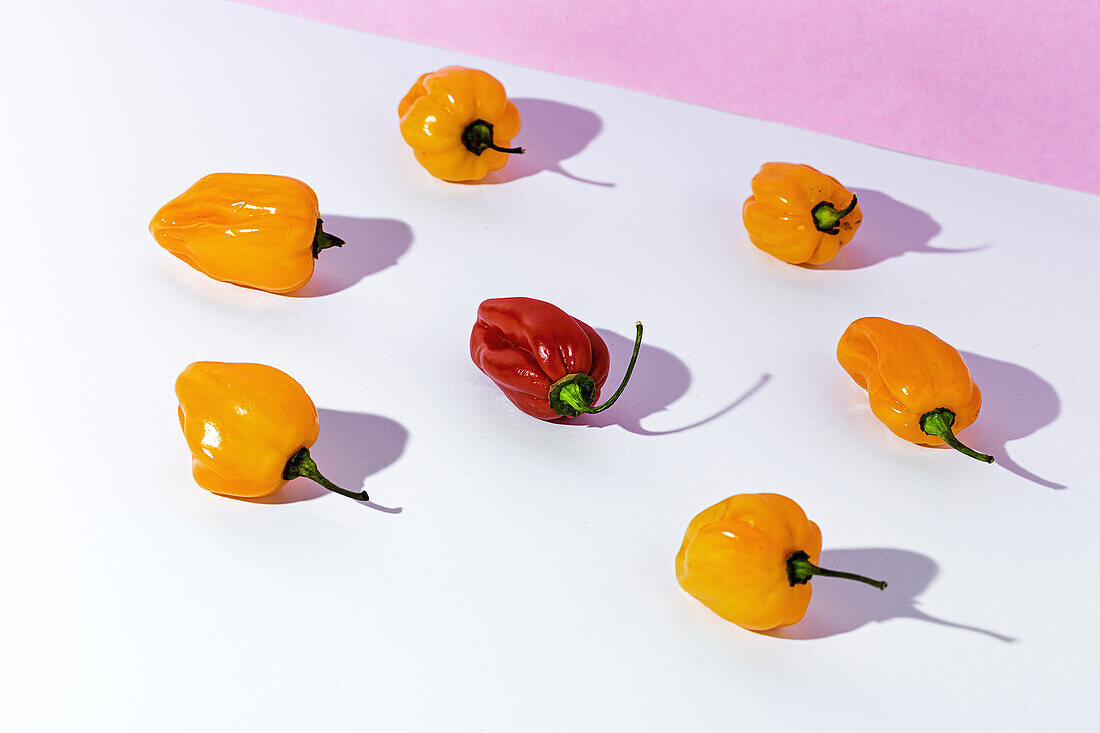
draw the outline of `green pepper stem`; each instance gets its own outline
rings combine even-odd
[[[578,413],[593,414],[601,412],[612,406],[622,393],[631,376],[636,363],[640,348],[643,330],[642,322],[636,322],[636,336],[632,356],[623,379],[618,388],[612,397],[599,406],[593,407],[584,396],[581,385],[576,382],[569,384],[562,388],[559,394],[561,399],[575,409]]]
[[[486,149],[490,149],[509,154],[524,154],[524,149],[520,147],[506,148],[496,145],[493,138],[494,129],[492,124],[481,119],[477,119],[465,128],[461,137],[462,142],[466,149],[479,157]]]
[[[831,202],[823,201],[814,206],[811,212],[817,230],[826,233],[835,235],[839,233],[838,225],[841,219],[853,211],[857,203],[857,197],[853,193],[853,198],[848,206],[841,210],[837,210]]]
[[[558,398],[567,405],[573,409],[574,413],[570,415],[567,410],[564,416],[573,416],[578,413],[591,411],[588,399],[586,398],[584,386],[581,381],[575,381],[567,384],[558,391]]]
[[[821,568],[810,562],[808,554],[800,550],[791,554],[786,561],[788,581],[792,587],[799,584],[805,584],[815,575],[855,580],[883,590],[887,587],[887,582],[875,580],[860,575]]]
[[[331,247],[340,247],[345,244],[345,240],[323,231],[322,226],[323,220],[318,217],[312,247],[313,258],[317,259],[321,250]]]
[[[942,439],[947,445],[968,456],[987,463],[994,463],[994,456],[980,453],[968,447],[958,440],[951,429],[955,421],[955,413],[947,408],[937,408],[921,416],[919,425],[922,431],[929,435],[933,435]]]
[[[303,447],[289,459],[283,471],[282,478],[287,481],[300,477],[307,477],[330,491],[360,501],[366,501],[370,498],[365,491],[356,493],[342,488],[334,484],[322,475],[309,453],[308,449]]]
[[[497,151],[505,153],[516,154],[524,154],[525,150],[521,147],[505,148],[499,146],[494,143],[487,146],[490,148]]]

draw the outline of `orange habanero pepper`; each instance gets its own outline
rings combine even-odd
[[[358,500],[368,500],[367,492],[354,493],[336,486],[321,475],[308,450],[319,437],[319,422],[315,405],[299,383],[280,370],[262,364],[197,362],[188,366],[177,378],[175,388],[179,403],[179,420],[193,458],[193,475],[199,486],[214,493],[240,498],[255,498],[269,495],[294,478],[305,477],[336,493]]]
[[[523,154],[523,148],[507,146],[520,129],[521,122],[517,108],[508,98],[500,81],[483,71],[457,66],[450,66],[421,76],[401,101],[398,108],[401,134],[422,166],[435,177],[448,181],[478,180],[506,165],[509,154]]]
[[[852,239],[862,220],[862,214],[855,196],[835,179],[805,164],[772,162],[764,164],[751,181],[753,194],[743,204],[743,221],[751,242],[761,250],[791,264],[821,264],[830,260]]]
[[[848,573],[816,567],[822,543],[821,531],[796,502],[782,495],[763,493],[734,495],[704,510],[690,522],[676,560],[676,575],[681,587],[721,617],[750,630],[758,631],[796,624],[805,616],[812,594],[808,581],[815,575],[852,579],[883,589],[887,583]]]
[[[290,177],[262,174],[216,173],[204,177],[159,210],[150,223],[149,229],[158,244],[196,269],[215,279],[275,293],[288,293],[299,289],[308,283],[314,273],[314,261],[322,249],[343,245],[344,241],[323,231],[316,194],[306,183]]]
[[[851,323],[838,342],[837,357],[840,364],[856,383],[867,390],[871,409],[875,416],[899,437],[916,444],[935,445],[946,444],[969,456],[988,463],[995,461],[992,456],[976,452],[960,442],[953,434],[972,424],[978,416],[982,402],[981,394],[959,352],[924,328],[897,323],[881,317],[864,317]]]

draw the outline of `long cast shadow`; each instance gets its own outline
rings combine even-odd
[[[586,109],[550,100],[529,98],[517,98],[512,100],[517,106],[522,121],[521,132],[511,143],[525,148],[523,155],[512,155],[506,167],[487,176],[482,183],[500,183],[513,181],[545,171],[556,173],[579,182],[604,187],[614,187],[615,183],[594,181],[575,175],[562,168],[562,162],[581,153],[602,129],[602,120],[594,113]]]
[[[412,230],[406,222],[385,218],[360,218],[326,214],[322,214],[325,231],[346,241],[342,247],[333,247],[322,251],[317,259],[314,276],[304,288],[291,294],[296,297],[315,297],[333,294],[353,286],[362,279],[395,265],[401,256],[407,252],[413,240]]]
[[[319,440],[309,452],[322,474],[336,485],[351,491],[367,490],[373,499],[362,504],[387,513],[400,513],[402,507],[390,507],[375,503],[376,498],[385,499],[368,486],[364,486],[367,478],[396,462],[402,456],[408,437],[408,431],[396,421],[379,415],[322,409],[318,411],[321,428]],[[269,504],[282,504],[311,500],[332,493],[310,479],[300,478],[288,483],[272,495],[253,501]]]
[[[728,404],[709,416],[681,427],[663,431],[651,431],[641,426],[641,421],[651,415],[663,411],[687,393],[692,381],[691,373],[681,360],[668,351],[642,343],[634,372],[619,400],[605,412],[580,416],[562,423],[592,427],[604,427],[615,425],[635,434],[650,436],[671,435],[692,429],[716,420],[744,403],[770,380],[771,375],[766,373]],[[604,329],[596,329],[608,347],[611,359],[611,373],[601,393],[601,401],[611,397],[621,380],[633,351],[634,341]]]
[[[908,253],[929,254],[959,254],[985,249],[985,245],[960,249],[945,249],[932,247],[929,242],[942,232],[942,227],[927,213],[897,200],[882,192],[868,189],[853,189],[863,213],[862,223],[853,238],[834,259],[821,265],[807,266],[811,269],[830,270],[850,270],[866,268]]]
[[[974,626],[938,618],[920,609],[918,596],[925,591],[937,574],[938,566],[931,558],[915,552],[891,548],[867,548],[823,551],[819,563],[821,567],[855,573],[888,582],[886,589],[881,591],[858,582],[835,578],[819,577],[812,580],[813,594],[806,617],[799,624],[764,633],[780,638],[806,640],[823,638],[851,632],[869,623],[907,618],[985,635],[1002,642],[1016,642],[1015,638]]]
[[[1047,488],[1061,490],[1068,486],[1044,478],[1020,466],[1007,453],[1007,442],[1026,437],[1054,421],[1060,413],[1060,400],[1052,385],[1033,372],[1021,366],[967,352],[960,352],[975,382],[982,391],[982,404],[978,420],[961,434],[963,442],[976,449],[994,456],[995,464],[1027,480]]]

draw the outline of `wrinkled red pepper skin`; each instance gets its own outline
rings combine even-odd
[[[536,299],[518,297],[485,300],[478,308],[478,317],[471,334],[470,348],[473,361],[501,390],[515,406],[528,415],[545,420],[552,420],[562,417],[551,407],[548,397],[552,385],[568,375],[587,374],[595,381],[595,392],[590,401],[595,404],[608,375],[610,358],[606,344],[592,328],[553,305]]]

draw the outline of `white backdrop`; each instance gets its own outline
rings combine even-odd
[[[763,122],[228,4],[136,2],[3,4],[0,212],[11,277],[3,291],[5,498],[0,524],[4,597],[0,612],[5,681],[0,727],[9,730],[767,730],[1080,729],[1099,712],[1091,683],[1100,646],[1090,624],[1100,597],[1093,577],[1100,511],[1095,450],[1098,198],[911,157]],[[329,477],[378,501],[365,507],[297,481],[263,504],[216,497],[193,484],[172,388],[176,374],[193,360],[262,361],[295,376],[321,409],[321,437],[313,453]],[[754,634],[722,621],[677,587],[672,564],[689,519],[724,496],[748,491],[777,491],[798,500],[825,534],[822,564],[889,580],[886,592],[822,578],[805,621],[775,635]],[[159,206],[212,171],[271,172],[299,177],[317,190],[327,229],[349,243],[322,254],[314,284],[295,298],[212,282],[156,246],[145,227]],[[600,330],[612,352],[611,386],[625,369],[636,319],[647,327],[635,378],[613,410],[564,426],[521,415],[470,362],[467,338],[481,299],[515,295],[547,299]],[[925,326],[962,351],[986,399],[979,421],[961,437],[998,460],[994,466],[900,441],[879,424],[833,354],[846,324],[867,314]],[[516,143],[528,149],[487,185],[443,184],[422,171],[397,132],[396,103],[420,73],[453,63],[484,67],[503,81],[525,121]],[[750,246],[739,219],[750,177],[768,159],[811,163],[858,193],[865,223],[842,257],[821,270],[787,266]]]

